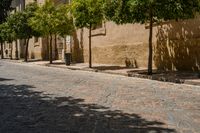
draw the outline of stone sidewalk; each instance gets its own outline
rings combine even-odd
[[[64,62],[60,60],[57,60],[53,61],[53,64],[49,64],[49,61],[32,60],[31,60],[27,63],[30,64],[39,65],[44,66],[60,68],[63,68],[73,70],[80,70],[85,71],[98,72],[112,74],[120,75],[124,76],[128,76],[128,72],[130,71],[134,71],[145,70],[145,68],[127,68],[126,66],[120,65],[115,65],[101,64],[93,63],[93,68],[89,68],[88,65],[88,63],[73,63],[69,66],[66,66]],[[22,61],[24,60],[4,60],[6,61],[20,63],[26,63]]]
[[[138,71],[146,71],[146,68],[127,68],[126,66],[120,65],[115,65],[101,64],[93,63],[93,68],[89,68],[88,65],[88,63],[74,63],[69,66],[66,66],[64,62],[60,60],[57,60],[53,61],[53,64],[49,64],[49,61],[33,60],[29,60],[29,61],[27,64],[41,65],[42,66],[52,67],[65,69],[76,70],[86,71],[95,72],[105,73],[110,74],[119,75],[133,77],[141,78],[145,76],[141,75],[136,74],[138,73],[134,74],[137,76],[130,76],[130,74],[129,73],[133,71],[137,72]],[[194,75],[195,78],[191,78],[194,76],[190,77],[189,75],[187,79],[187,76],[184,80],[184,83],[181,84],[186,84],[191,85],[200,86],[200,78],[196,78]],[[6,60],[6,61],[18,63],[26,63],[22,61],[24,60]],[[173,75],[172,76],[173,78]]]

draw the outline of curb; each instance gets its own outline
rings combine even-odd
[[[46,64],[33,64],[35,65],[48,67],[57,68],[72,70],[84,71],[88,72],[92,72],[108,74],[117,75],[128,77],[131,77],[143,79],[147,79],[157,81],[169,83],[182,84],[187,85],[200,86],[200,82],[194,81],[189,81],[185,80],[185,81],[180,79],[176,79],[173,81],[170,80],[166,78],[161,77],[159,80],[153,77],[154,76],[150,77],[148,76],[135,73],[129,74],[131,73],[123,74],[125,73],[120,73],[108,71],[103,71],[95,69],[87,68],[82,68],[84,69],[79,68],[63,66],[53,65],[55,64],[44,63]],[[22,60],[10,60],[4,59],[2,61],[14,63],[25,64],[27,63]]]
[[[50,67],[59,68],[73,70],[83,71],[90,72],[96,72],[100,73],[111,74],[116,75],[125,76],[129,77],[127,72],[127,74],[125,74],[112,72],[97,70],[98,69],[85,68],[83,69],[79,68],[75,68],[64,66],[58,66],[51,64],[44,64],[46,65],[42,65],[40,66],[45,66]]]

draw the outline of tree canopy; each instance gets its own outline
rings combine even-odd
[[[73,0],[72,5],[72,13],[74,17],[75,21],[75,26],[79,28],[84,28],[82,27],[90,28],[90,25],[94,26],[94,27],[99,24],[101,24],[103,19],[104,19],[103,10],[103,6],[104,0]]]
[[[104,6],[104,12],[107,19],[116,22],[117,24],[134,23],[144,23],[149,22],[151,16],[153,17],[153,21],[156,22],[174,19],[185,19],[192,18],[195,16],[195,12],[199,11],[200,4],[199,0],[177,0],[179,1],[171,0],[106,0]]]
[[[0,41],[2,44],[5,40],[6,42],[6,28],[7,28],[5,24],[0,24]]]
[[[35,16],[30,19],[30,23],[29,23],[32,28],[39,32],[44,36],[49,36],[50,34],[53,35],[56,31],[57,22],[58,22],[55,16],[56,12],[56,9],[54,3],[51,1],[46,1],[45,4],[38,8],[38,10],[36,10],[35,15]]]
[[[5,42],[6,41],[10,43],[16,38],[16,34],[12,28],[11,28],[7,22],[5,22],[1,24],[0,27],[0,40],[1,42]]]
[[[56,23],[58,23],[56,28],[57,34],[63,37],[65,37],[67,35],[72,35],[75,30],[73,23],[73,19],[71,15],[69,14],[70,10],[70,7],[67,5],[61,4],[63,5],[59,5],[56,9],[56,19],[58,22]]]
[[[33,36],[38,36],[38,32],[37,32],[30,26],[29,25],[29,19],[33,17],[34,15],[34,13],[37,9],[38,8],[36,3],[32,3],[32,4],[27,5],[25,10],[21,12],[17,12],[13,14],[12,14],[8,17],[7,21],[10,27],[12,27],[12,29],[16,32],[18,40],[19,39],[24,39],[31,38]]]

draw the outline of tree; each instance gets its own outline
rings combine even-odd
[[[58,35],[64,38],[66,38],[67,35],[72,35],[75,30],[74,28],[73,19],[71,15],[70,14],[70,7],[69,5],[61,4],[56,8],[56,19],[58,20],[56,28],[55,39],[57,34]],[[56,47],[56,42],[55,41],[55,45]],[[58,50],[56,48],[55,48],[55,50]],[[56,51],[55,51],[56,54],[57,51]]]
[[[3,44],[6,40],[6,31],[5,33],[6,29],[5,24],[0,24],[0,38],[1,52],[1,59],[5,58],[4,57]]]
[[[1,24],[6,21],[6,19],[8,15],[8,10],[9,12],[12,8],[11,7],[12,0],[1,0],[0,3],[0,24]],[[4,58],[3,51],[3,45],[4,37],[3,36],[5,35],[1,34],[2,29],[1,28],[5,27],[3,26],[5,25],[1,25],[0,27],[0,32],[1,36],[0,34],[1,38],[0,36],[1,50],[1,58]]]
[[[38,9],[35,14],[35,16],[31,18],[30,24],[36,31],[40,32],[43,36],[44,37],[50,38],[49,44],[48,45],[50,46],[49,53],[49,60],[51,65],[53,63],[52,52],[52,43],[53,35],[54,35],[56,30],[57,20],[55,18],[55,13],[56,9],[54,3],[51,1],[46,1],[44,5],[39,8]]]
[[[66,42],[66,35],[71,35],[75,32],[75,28],[73,23],[73,19],[70,12],[70,7],[71,6],[67,5],[61,4],[63,5],[59,5],[56,10],[56,14],[57,18],[59,21],[59,25],[57,25],[57,34],[65,39]],[[66,49],[65,47],[66,43],[64,43],[64,53],[66,52],[65,49]]]
[[[143,24],[145,23],[149,23],[149,48],[148,69],[148,74],[152,76],[152,70],[153,50],[152,36],[153,32],[153,24],[164,21],[166,21],[174,19],[178,20],[179,19],[185,19],[192,18],[195,16],[195,12],[199,11],[199,0],[181,0],[177,1],[173,0],[107,0],[105,3],[104,8],[105,14],[107,19],[115,22],[118,24],[135,23],[139,23]]]
[[[10,14],[12,15],[8,16],[7,21],[8,24],[15,32],[17,34],[15,40],[16,38],[15,42],[16,40],[16,52],[15,50],[16,54],[15,52],[16,58],[17,60],[18,58],[18,51],[17,46],[18,48],[17,39],[19,39],[18,33],[19,31],[19,24],[21,25],[22,23],[21,22],[19,23],[17,22],[21,19],[19,19],[20,17],[19,18],[20,14],[16,13],[14,14]]]
[[[24,61],[27,62],[28,60],[28,50],[30,37],[31,39],[34,36],[39,36],[39,33],[34,30],[30,25],[29,27],[29,22],[28,24],[30,18],[34,17],[34,14],[38,7],[36,3],[32,3],[28,5],[27,5],[25,10],[21,12],[17,12],[9,16],[9,18],[7,20],[8,23],[16,33],[17,37],[17,39],[24,39],[25,41],[24,40],[25,50],[25,54]]]
[[[78,28],[84,28],[84,27],[89,29],[89,66],[91,69],[92,65],[92,54],[91,41],[92,33],[91,35],[92,28],[96,27],[97,25],[101,24],[104,18],[103,11],[103,0],[73,0],[72,5],[72,13],[75,20],[75,26]]]
[[[8,10],[9,12],[12,8],[11,7],[12,0],[1,0],[0,3],[0,24],[4,22],[4,20],[5,22],[8,15]]]
[[[12,59],[12,43],[14,39],[15,41],[16,35],[13,29],[9,26],[7,22],[4,22],[4,23],[0,25],[0,37],[1,49],[2,51],[1,52],[1,56],[3,59],[3,44],[4,42],[8,42],[10,44],[11,50],[11,54],[10,59]]]
[[[69,16],[67,10],[68,12],[67,7],[63,6],[56,7],[52,1],[50,0],[49,1],[47,0],[44,5],[43,5],[36,11],[35,16],[31,18],[30,23],[30,24],[32,27],[32,28],[41,33],[43,37],[47,37],[50,38],[49,44],[48,45],[50,46],[49,53],[49,59],[51,65],[53,63],[52,52],[52,43],[53,35],[60,34],[58,35],[63,35],[70,34],[72,30],[72,21]]]

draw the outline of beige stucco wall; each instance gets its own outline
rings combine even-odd
[[[101,33],[102,35],[92,37],[92,49],[93,53],[92,54],[94,63],[112,64],[121,65],[125,65],[125,62],[127,59],[134,65],[132,66],[145,67],[147,66],[148,49],[148,40],[149,30],[145,28],[145,25],[135,24],[117,25],[112,22],[107,22],[103,28],[93,30],[93,35],[97,35],[97,34]],[[87,62],[88,60],[88,32],[87,28],[82,30],[78,30],[77,35],[77,37],[80,47],[84,48],[83,49],[83,53],[84,61]],[[153,42],[156,42],[156,32],[154,32]]]
[[[158,27],[157,41],[157,45],[155,47],[155,54],[154,58],[156,66],[161,69],[170,70],[187,70],[198,71],[200,68],[200,17],[197,18],[193,20],[192,20],[176,22],[171,22],[165,25]]]
[[[153,34],[154,54],[154,67],[157,68],[167,70],[190,70],[195,71],[199,70],[200,66],[200,17],[192,20],[182,21],[177,22],[173,21],[159,26],[155,26]],[[92,50],[93,62],[96,63],[111,64],[124,65],[127,58],[134,66],[139,67],[147,67],[148,51],[148,45],[149,29],[144,27],[146,25],[135,24],[117,25],[111,22],[107,22],[103,28],[99,29],[93,31],[93,35],[101,33],[103,35],[92,37]],[[77,35],[77,39],[75,39],[79,49],[77,54],[81,57],[84,62],[88,62],[88,32],[87,28],[82,30],[78,30]]]
[[[33,37],[34,38],[30,39],[29,44],[29,54],[28,52],[29,59],[42,59],[42,50],[41,39],[38,39],[38,42],[35,42],[35,38]]]

